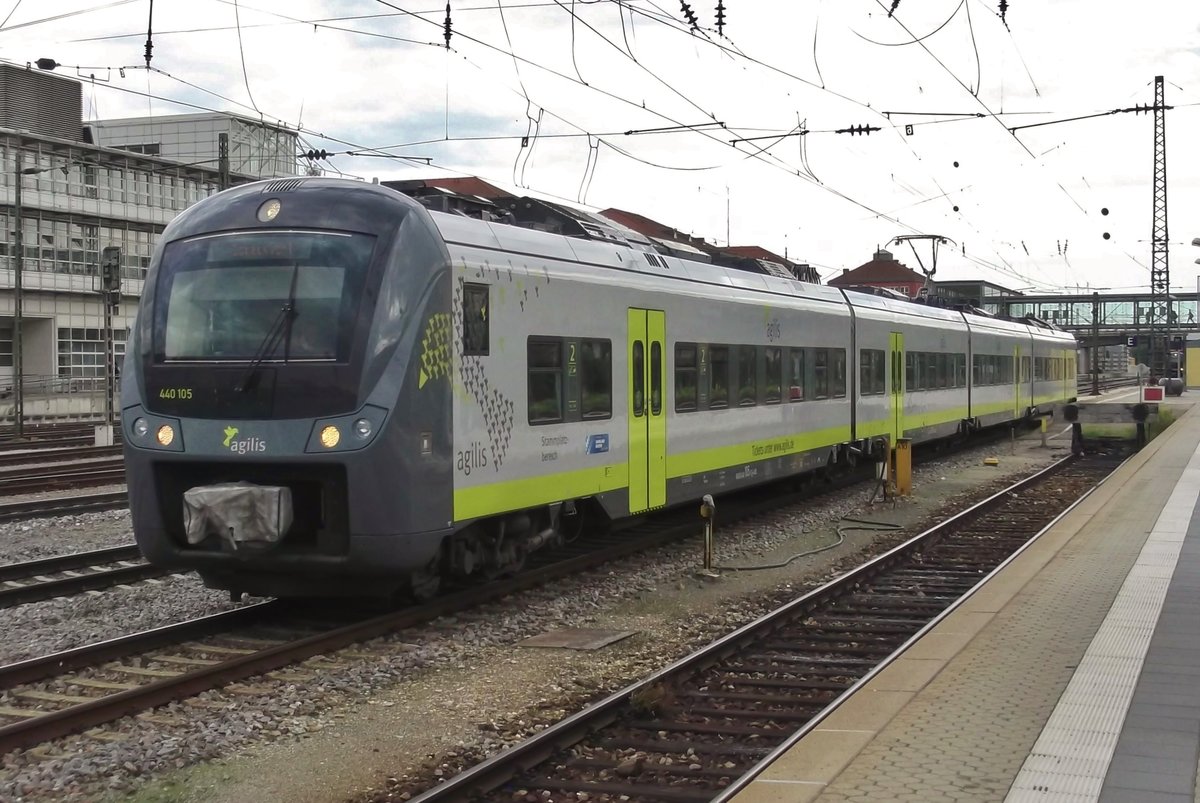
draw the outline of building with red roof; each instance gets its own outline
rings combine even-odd
[[[827,285],[839,287],[869,287],[882,288],[902,293],[909,298],[916,298],[922,288],[926,286],[926,277],[921,273],[914,271],[895,259],[891,252],[881,248],[876,251],[872,260],[856,268],[844,270],[841,275],[828,280]]]

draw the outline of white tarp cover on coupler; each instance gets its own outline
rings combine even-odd
[[[265,547],[278,543],[290,527],[293,517],[291,490],[286,487],[253,485],[249,483],[232,483],[191,488],[184,493],[184,522],[188,544],[195,545],[215,534],[234,550],[247,546]]]

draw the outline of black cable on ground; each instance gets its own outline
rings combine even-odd
[[[852,531],[874,531],[889,532],[903,529],[903,525],[848,517],[844,517],[839,521],[847,524],[839,523],[836,529],[837,540],[831,544],[798,553],[781,562],[770,564],[747,566],[714,566],[715,569],[729,571],[752,571],[782,568],[803,557],[814,555],[837,547],[844,543],[846,533]]]

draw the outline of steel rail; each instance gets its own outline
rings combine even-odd
[[[675,514],[668,519],[652,518],[638,526],[607,535],[625,540],[607,543],[603,548],[525,570],[517,576],[452,593],[415,607],[384,614],[197,670],[0,727],[0,755],[230,683],[281,668],[295,662],[408,627],[412,627],[564,577],[696,533],[697,525],[694,516]],[[796,501],[797,495],[777,493],[768,500],[757,496],[736,511],[727,503],[723,519],[734,520]],[[859,577],[904,547],[899,547],[858,569],[853,575]],[[986,500],[947,521],[959,521],[982,508]],[[39,660],[42,673],[52,664],[53,656]],[[736,641],[736,632],[716,644],[723,645]]]
[[[68,457],[63,460],[53,461],[48,464],[35,453],[27,458],[24,465],[18,464],[14,467],[0,468],[0,481],[15,479],[33,479],[41,477],[67,476],[92,470],[100,470],[123,469],[123,459],[119,455],[102,457],[98,459],[92,459],[81,457]],[[9,461],[18,456],[9,454],[0,459]],[[62,451],[56,451],[51,454],[64,455]]]
[[[81,434],[77,435],[51,437],[44,440],[32,439],[21,441],[0,441],[0,451],[10,452],[19,450],[33,453],[37,450],[55,448],[60,448],[66,446],[89,446],[94,445],[95,438],[93,434]]]
[[[59,463],[68,461],[91,460],[96,458],[119,457],[122,453],[122,446],[88,446],[72,448],[46,448],[28,452],[16,452],[0,453],[0,466],[9,466],[31,464]]]
[[[0,755],[180,699],[239,680],[272,671],[313,656],[332,651],[397,630],[424,624],[437,618],[523,591],[604,563],[661,545],[696,530],[695,520],[689,516],[688,523],[627,533],[628,540],[609,545],[602,549],[527,570],[520,575],[453,593],[414,607],[392,612],[195,670],[184,674],[0,727]]]
[[[0,476],[0,494],[12,495],[14,494],[66,488],[100,485],[121,484],[125,483],[125,471],[123,465],[91,469],[73,466],[65,469],[42,471],[38,473],[23,473],[12,476]]]
[[[1002,502],[1006,497],[1041,482],[1074,462],[1076,458],[1068,456],[1045,469],[1004,489],[828,583],[741,627],[703,648],[612,694],[501,753],[412,798],[408,803],[443,803],[475,800],[614,722],[625,712],[633,695],[645,694],[669,678],[711,666],[740,652],[761,636],[805,615],[820,605],[870,581],[940,539],[943,533],[969,522]],[[644,792],[653,797],[651,789]]]
[[[0,522],[21,519],[65,515],[84,512],[120,509],[128,506],[127,492],[122,491],[96,494],[67,496],[15,502],[0,503]]]
[[[50,557],[10,564],[0,565],[0,582],[34,577],[38,575],[50,574],[98,565],[128,560],[141,560],[141,554],[135,544],[126,544],[113,547]]]
[[[65,596],[75,595],[86,591],[106,589],[118,585],[133,583],[174,573],[174,571],[143,563],[135,566],[121,566],[58,579],[41,580],[25,585],[0,588],[0,609]]]
[[[97,665],[161,647],[257,623],[266,616],[279,610],[284,604],[279,601],[271,600],[197,618],[25,660],[0,667],[0,690],[6,690],[21,685],[61,675],[70,671]]]

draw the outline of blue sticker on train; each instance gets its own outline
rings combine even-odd
[[[586,444],[586,454],[592,454],[607,453],[609,446],[609,437],[606,432],[605,434],[597,434],[589,435]]]

